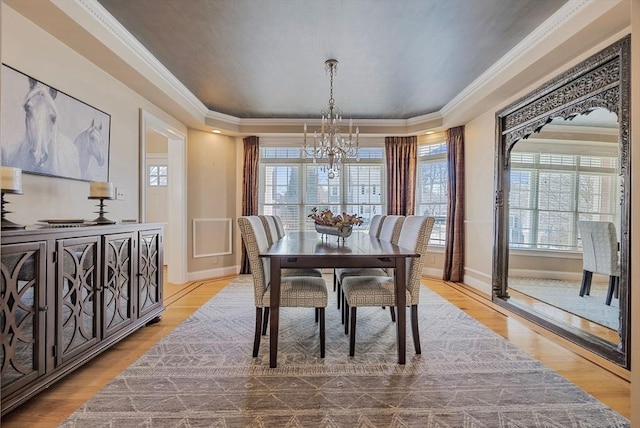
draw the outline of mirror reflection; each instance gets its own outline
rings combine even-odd
[[[509,296],[520,304],[557,321],[585,331],[613,344],[619,344],[620,308],[617,293],[619,273],[618,258],[621,211],[622,185],[619,170],[619,133],[617,115],[603,108],[598,108],[570,119],[556,118],[528,138],[517,142],[512,148],[510,158],[510,186],[508,196],[508,235],[509,247],[508,278]]]

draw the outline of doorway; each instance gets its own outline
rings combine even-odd
[[[186,136],[176,129],[148,112],[141,110],[140,187],[140,222],[165,222],[164,239],[164,261],[167,281],[174,284],[182,284],[187,281],[186,190]]]

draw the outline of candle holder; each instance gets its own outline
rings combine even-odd
[[[115,195],[113,183],[107,182],[90,182],[90,193],[88,199],[96,199],[100,202],[95,206],[99,207],[97,213],[98,217],[91,222],[98,224],[115,224],[116,222],[105,217],[106,212],[104,209],[104,200],[113,200]]]
[[[5,205],[9,202],[5,200],[5,193],[14,194],[22,194],[21,176],[22,170],[18,168],[6,167],[0,167],[1,183],[1,229],[24,229],[26,226],[15,223],[6,218],[7,213],[8,214],[12,212],[5,209]]]
[[[15,223],[10,220],[6,218],[6,214],[12,213],[11,211],[5,210],[5,205],[9,202],[5,200],[5,193],[22,194],[22,192],[18,192],[2,190],[1,195],[1,229],[24,229],[26,226]]]

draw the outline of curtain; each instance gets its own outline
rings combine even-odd
[[[413,215],[415,208],[415,195],[416,179],[417,157],[417,136],[412,136],[408,137],[385,137],[385,148],[387,175],[387,215]]]
[[[446,230],[446,242],[445,240],[443,279],[449,281],[462,282],[464,274],[464,212],[465,208],[464,191],[464,125],[454,128],[450,128],[446,132],[448,174],[448,196]]]
[[[242,216],[253,215],[258,215],[258,170],[259,148],[259,137],[255,136],[243,138],[244,157],[243,168],[244,175],[243,179]],[[249,261],[246,249],[243,244],[240,274],[246,274],[250,273]]]

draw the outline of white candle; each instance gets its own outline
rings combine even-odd
[[[93,198],[114,199],[115,195],[115,191],[114,184],[110,182],[90,182],[90,190],[89,197]]]
[[[3,166],[1,168],[1,187],[2,191],[17,193],[22,193],[21,175],[22,171],[20,168],[7,167]]]

